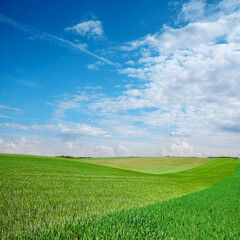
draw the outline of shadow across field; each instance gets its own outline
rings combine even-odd
[[[198,167],[185,171],[177,173],[157,175],[143,173],[76,161],[70,159],[17,155],[5,155],[0,155],[0,237],[9,239],[24,234],[28,234],[46,229],[54,229],[58,225],[62,225],[79,221],[90,217],[124,209],[129,209],[144,206],[206,188],[210,186],[221,178],[231,175],[238,161],[233,159],[216,159]]]
[[[239,195],[240,191],[240,165],[238,165],[234,173],[231,177],[227,177],[220,180],[211,187],[207,189],[176,198],[152,205],[135,209],[119,211],[111,214],[104,215],[100,217],[97,216],[75,222],[69,222],[64,225],[59,225],[52,230],[35,232],[33,236],[25,235],[24,239],[30,238],[45,239],[53,239],[57,237],[59,239],[148,239],[239,239],[240,235],[240,222],[239,218],[240,212],[240,199]]]
[[[160,174],[178,172],[197,167],[206,163],[214,159],[206,158],[196,158],[176,157],[132,157],[128,158],[97,158],[75,159],[78,161],[96,164],[106,166],[125,169],[142,172],[147,173],[156,174]]]

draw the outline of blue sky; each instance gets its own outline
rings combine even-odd
[[[2,0],[0,4],[0,145],[0,152],[48,155],[62,155],[109,157],[120,156],[163,156],[167,155],[182,156],[203,156],[224,155],[239,156],[240,132],[240,79],[239,67],[240,63],[240,5],[237,0],[161,1],[157,0],[127,1],[10,1]]]

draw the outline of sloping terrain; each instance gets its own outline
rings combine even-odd
[[[56,237],[63,239],[69,238],[74,239],[129,239],[240,239],[240,233],[240,165],[238,165],[234,173],[231,177],[227,177],[220,180],[211,187],[207,189],[159,203],[136,209],[124,210],[110,214],[104,215],[98,218],[97,216],[74,223],[68,223],[63,226],[58,226],[53,230],[35,232],[34,237],[41,239],[52,239]]]
[[[155,174],[160,174],[178,172],[193,168],[205,164],[213,159],[207,158],[201,158],[167,157],[129,157],[127,158],[92,158],[82,159],[79,161],[86,162],[101,165],[119,168],[127,169],[140,172]]]
[[[61,226],[67,223],[75,223],[82,219],[87,219],[93,216],[98,216],[123,209],[129,209],[148,205],[195,191],[201,190],[210,186],[221,178],[231,175],[237,163],[237,160],[231,159],[217,159],[193,169],[178,173],[157,175],[149,174],[86,163],[68,159],[58,158],[16,155],[9,155],[1,154],[0,159],[0,233],[2,238],[12,238],[17,235],[28,234],[37,231],[44,231],[44,229],[53,229],[57,226]]]

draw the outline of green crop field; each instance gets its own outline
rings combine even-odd
[[[239,234],[240,221],[239,216],[240,180],[239,167],[235,167],[240,162],[236,159],[207,159],[203,162],[196,158],[196,165],[185,171],[166,174],[151,174],[111,167],[92,162],[84,162],[85,160],[17,155],[9,155],[1,154],[0,159],[0,231],[1,239],[124,239],[152,239],[156,238],[171,239],[236,239]],[[186,165],[182,157],[180,167],[185,167],[195,159],[185,158]],[[149,165],[140,166],[135,163],[135,168],[155,166],[150,161]],[[168,165],[164,167],[176,167],[176,163]]]
[[[107,166],[121,168],[136,171],[148,173],[157,174],[169,173],[178,172],[193,168],[199,166],[212,160],[213,159],[207,158],[191,158],[169,157],[153,157],[149,158],[143,157],[139,158],[135,157],[129,158],[96,158],[84,159],[80,159],[77,161],[92,163]]]

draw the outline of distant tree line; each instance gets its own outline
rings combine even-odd
[[[62,156],[57,156],[55,157],[66,158],[70,158],[79,159],[92,158],[90,157],[76,157],[70,156],[60,155]]]
[[[239,159],[239,157],[235,157],[225,156],[217,156],[213,157],[215,156],[211,156],[207,158],[226,158],[235,159]]]

